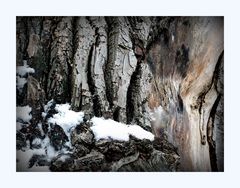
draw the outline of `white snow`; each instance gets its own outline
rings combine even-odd
[[[46,172],[49,171],[49,167],[47,166],[38,166],[34,165],[33,167],[29,168],[29,161],[32,157],[34,155],[46,155],[44,149],[37,149],[31,150],[33,149],[28,149],[24,151],[20,150],[17,151],[17,171],[25,171],[23,172],[30,171],[42,171]]]
[[[57,156],[59,151],[55,151],[55,150],[50,144],[50,140],[48,136],[47,135],[43,141],[42,139],[41,147],[45,150],[45,154],[50,161],[53,157]]]
[[[32,142],[33,145],[41,145],[42,140],[39,138],[35,138]]]
[[[115,120],[93,117],[90,121],[94,124],[90,127],[93,132],[95,136],[96,140],[102,139],[111,139],[123,141],[128,141],[130,135],[132,135],[139,139],[145,139],[154,140],[154,135],[137,125],[128,125],[114,121]],[[30,142],[24,150],[26,151],[17,150],[17,167],[18,171],[49,171],[48,166],[38,166],[35,164],[32,168],[28,168],[29,164],[29,161],[33,155],[44,155],[48,161],[49,161],[60,154],[67,154],[72,153],[66,148],[62,148],[61,150],[57,151],[51,146],[49,137],[47,135],[43,140],[39,138],[34,139],[32,144],[42,145],[40,149],[30,149]],[[70,137],[70,132],[71,128],[76,126],[83,121],[84,112],[77,112],[70,110],[70,106],[67,102],[67,104],[58,104],[54,107],[58,114],[55,114],[46,121],[50,124],[57,124],[62,127],[68,137]],[[17,106],[17,130],[19,130],[31,120],[32,116],[31,114],[32,108],[28,106],[22,106],[24,107]],[[50,100],[44,107],[44,111],[43,118],[47,114],[54,100]],[[44,134],[42,128],[42,124],[40,121],[37,125],[41,132],[42,137]],[[65,161],[69,156],[63,155],[59,160]],[[64,145],[71,147],[71,143],[68,142]]]
[[[67,102],[67,104],[57,104],[55,108],[55,110],[59,113],[52,115],[54,116],[48,119],[48,123],[56,124],[62,127],[65,132],[67,136],[70,136],[70,129],[83,121],[84,112],[77,112],[70,110],[70,106]]]
[[[24,151],[20,150],[17,150],[17,170],[20,171],[29,171],[29,161],[32,157],[34,155],[45,155],[45,150],[43,149],[38,149],[30,150],[32,149],[28,149]]]
[[[28,106],[24,106],[20,107],[22,106],[17,106],[16,110],[17,120],[19,120],[19,119],[23,121],[23,122],[30,123],[28,122],[32,119],[32,115],[30,114],[32,110],[32,108],[27,105]]]
[[[50,172],[49,166],[38,166],[35,165],[27,170],[30,172]]]
[[[140,139],[148,139],[152,141],[154,140],[154,135],[150,132],[145,130],[139,126],[137,125],[128,125],[128,130],[129,134],[136,137]]]
[[[39,138],[35,138],[32,143],[33,144],[41,145],[41,149],[30,149],[30,143],[28,143],[26,149],[25,147],[24,151],[18,150],[17,153],[17,167],[18,171],[49,171],[48,167],[46,166],[38,166],[34,165],[32,168],[28,168],[29,164],[29,161],[33,155],[42,155],[46,156],[46,160],[51,161],[51,159],[59,155],[60,154],[66,154],[71,153],[65,148],[63,148],[63,149],[59,151],[55,151],[55,149],[51,146],[49,137],[46,134],[46,136],[43,140]],[[70,105],[68,104],[62,104],[60,105],[56,105],[55,109],[58,113],[53,116],[53,117],[48,119],[48,123],[56,123],[62,127],[67,135],[70,136],[69,129],[73,126],[75,126],[83,120],[84,113],[82,112],[75,112],[71,110],[70,109]],[[32,109],[32,108],[28,106],[24,106],[22,107],[18,106],[17,108],[17,130],[19,130],[25,125],[29,125],[18,121],[21,120],[26,123],[29,123],[32,117],[31,113]],[[50,100],[44,107],[45,112],[46,114],[49,110],[49,109],[53,102],[53,100]],[[41,135],[45,135],[42,129],[42,123],[38,123],[37,125],[41,132]],[[70,147],[71,143],[65,143]]]
[[[64,162],[67,161],[65,160],[70,158],[70,156],[66,155],[62,155],[62,156],[58,158],[60,160]]]
[[[42,140],[38,138],[34,139],[33,143],[41,144],[41,148],[39,149],[30,149],[29,147],[29,143],[28,146],[23,150],[25,151],[19,150],[17,150],[17,170],[20,171],[49,171],[48,166],[38,166],[34,165],[33,167],[29,168],[28,169],[29,164],[29,160],[31,159],[33,155],[42,155],[46,156],[46,159],[50,162],[52,158],[56,157],[57,156],[61,153],[65,154],[70,153],[64,149],[63,149],[59,151],[55,151],[55,150],[50,144],[50,140],[48,136],[46,136],[45,139]]]
[[[37,125],[40,131],[42,137],[44,134],[44,132],[42,128],[42,123],[38,123]]]
[[[30,65],[27,65],[26,61],[24,61],[24,65],[22,66],[17,66],[17,75],[21,76],[22,77],[26,75],[28,73],[35,73],[35,70],[32,68],[28,66]]]
[[[23,61],[24,65],[22,66],[17,66],[17,72],[16,70],[17,76],[17,85],[16,83],[17,88],[21,93],[24,86],[27,82],[27,80],[24,76],[29,73],[35,73],[35,70],[27,65],[27,61]]]
[[[106,139],[111,138],[115,140],[126,141],[130,140],[129,139],[129,135],[132,135],[139,139],[145,139],[154,140],[154,135],[151,133],[145,130],[139,126],[137,125],[128,125],[114,121],[115,120],[108,119],[106,120],[102,118],[93,117],[90,121],[94,124],[93,125],[91,128],[95,136],[96,140],[103,139],[101,138]]]
[[[44,107],[44,111],[46,114],[49,110],[49,109],[51,106],[54,100],[53,99],[49,101]]]
[[[21,92],[24,86],[27,82],[27,79],[26,78],[22,78],[18,76],[17,77],[17,89]]]
[[[45,118],[47,114],[50,109],[50,107],[51,107],[54,100],[53,99],[49,101],[44,107],[44,112],[42,112],[42,117]]]
[[[16,122],[16,130],[18,131],[22,129],[22,128],[25,124],[18,122]]]
[[[102,118],[93,117],[90,121],[94,124],[93,125],[91,128],[94,134],[96,139],[98,140],[102,138],[104,139],[108,139],[109,137],[113,139],[125,141],[128,141],[129,139],[129,135],[126,128],[123,124],[116,122],[110,119],[106,120]]]

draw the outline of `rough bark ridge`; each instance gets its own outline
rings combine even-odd
[[[223,56],[223,17],[218,17],[17,17],[17,67],[25,62],[36,70],[34,74],[27,76],[27,83],[21,91],[17,90],[17,106],[31,105],[33,109],[32,113],[36,124],[40,118],[45,103],[53,98],[58,103],[70,103],[72,108],[77,111],[84,111],[87,119],[94,116],[110,118],[120,122],[131,124],[137,124],[149,131],[153,131],[157,137],[163,137],[166,133],[168,141],[178,148],[181,162],[180,170],[195,171],[223,171]],[[140,164],[139,159],[134,166],[134,157],[140,159],[136,151],[130,160],[132,165],[122,166],[124,160],[111,166],[116,171],[136,170],[136,166]],[[73,165],[67,169],[58,164],[52,167],[56,170],[77,170],[85,160],[79,161],[75,156]],[[97,146],[86,158],[96,156],[103,164],[106,156],[101,157],[94,152],[101,152]],[[158,151],[154,150],[153,154],[159,158]],[[159,160],[154,158],[156,166]],[[148,168],[144,165],[149,170],[153,165]],[[160,110],[156,110],[160,106]]]

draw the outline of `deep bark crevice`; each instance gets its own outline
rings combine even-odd
[[[29,59],[27,51],[28,46],[29,42],[29,38],[31,37],[29,35],[30,31],[29,33],[28,21],[31,19],[27,17],[25,17],[23,18],[24,22],[23,20],[24,26],[24,34],[26,38],[25,44],[23,52],[23,57],[22,62],[23,60],[27,60]],[[20,63],[23,64],[23,62]]]
[[[118,105],[113,113],[113,118],[114,120],[119,122],[119,121],[120,117],[119,119],[120,112],[120,108]]]
[[[72,46],[70,47],[71,51],[71,55],[67,60],[67,69],[68,73],[67,78],[68,98],[69,103],[70,102],[72,98],[73,94],[74,82],[75,76],[74,71],[75,67],[74,60],[74,56],[77,50],[77,42],[78,42],[76,34],[77,34],[77,17],[73,17],[72,19],[71,33],[72,37],[71,38],[71,43],[68,45]]]
[[[142,71],[141,63],[139,61],[137,65],[137,66],[131,77],[129,86],[127,92],[127,96],[126,111],[127,123],[130,124],[131,124],[133,120],[140,125],[142,124],[139,119],[139,109],[141,101],[139,100],[139,96],[140,82]]]
[[[207,125],[207,139],[209,146],[210,161],[211,165],[212,171],[218,171],[217,159],[216,146],[215,142],[213,138],[213,134],[215,119],[216,114],[218,106],[223,96],[217,89],[217,84],[220,80],[218,79],[222,79],[219,76],[220,72],[220,68],[222,60],[224,53],[224,51],[222,51],[218,59],[213,75],[212,83],[214,84],[215,88],[218,93],[217,99],[216,99],[212,108],[210,114]]]
[[[45,54],[46,54],[46,71],[44,73],[45,80],[44,81],[43,87],[45,92],[45,97],[46,95],[47,100],[49,100],[48,95],[48,81],[49,75],[51,68],[51,56],[50,58],[51,54],[50,53],[52,40],[52,36],[51,35],[49,42],[49,46],[48,44],[46,52],[42,52]]]
[[[66,91],[67,89],[66,96],[66,102],[70,102],[71,101],[72,93],[72,60],[68,59],[67,60],[67,70],[68,74],[65,76],[67,76],[66,83],[66,89],[67,87]]]
[[[101,102],[98,95],[96,93],[95,88],[94,77],[92,71],[92,62],[94,59],[92,58],[95,58],[94,50],[96,47],[94,43],[91,47],[89,54],[88,60],[87,71],[87,83],[88,81],[89,90],[91,94],[92,98],[93,106],[94,115],[98,117],[101,117],[102,115],[102,110],[101,112],[102,107],[101,106]]]
[[[217,109],[218,106],[222,96],[219,94],[211,110],[210,115],[208,122],[207,129],[207,139],[209,146],[210,161],[211,165],[212,171],[218,171],[217,162],[216,147],[214,139],[213,141],[213,136],[214,122],[215,116]]]

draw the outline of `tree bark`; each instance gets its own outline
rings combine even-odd
[[[217,17],[17,17],[17,66],[23,65],[24,60],[31,67],[35,69],[35,73],[28,79],[28,83],[23,93],[17,92],[17,106],[31,104],[35,109],[35,113],[39,113],[46,102],[53,99],[58,103],[70,103],[72,108],[76,111],[83,111],[91,117],[95,116],[109,118],[128,124],[137,124],[149,131],[154,132],[157,137],[161,137],[163,132],[167,135],[168,141],[178,147],[181,160],[181,171],[223,171],[223,162],[224,158],[223,149],[223,63],[224,59],[223,32],[223,17]],[[161,114],[155,110],[161,105]]]

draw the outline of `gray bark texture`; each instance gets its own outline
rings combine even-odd
[[[155,135],[154,141],[140,140],[133,137],[127,142],[103,140],[95,141],[87,122],[71,132],[71,143],[74,147],[73,154],[65,156],[66,160],[61,161],[63,155],[53,159],[48,165],[52,171],[224,171],[224,154],[223,139],[224,134],[223,111],[224,102],[223,79],[224,50],[223,35],[223,17],[16,17],[17,66],[21,66],[25,62],[36,71],[26,76],[27,82],[20,92],[17,88],[17,106],[24,106],[28,105],[32,107],[32,117],[31,124],[24,130],[17,131],[17,150],[21,150],[27,140],[31,140],[33,136],[38,137],[37,124],[43,120],[41,113],[45,104],[52,99],[58,104],[69,103],[74,111],[84,111],[86,120],[94,116],[108,118],[127,124],[136,124]],[[43,129],[45,135],[54,135],[57,130],[53,130],[46,125]],[[58,139],[64,142],[64,136]],[[54,148],[58,151],[58,145]],[[50,141],[54,145],[55,141]]]

